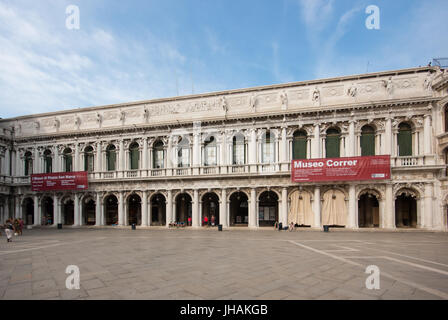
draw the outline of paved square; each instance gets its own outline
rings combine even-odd
[[[7,299],[362,299],[448,299],[448,234],[424,232],[356,232],[339,230],[326,233],[315,231],[280,232],[269,229],[259,230],[235,229],[219,232],[215,229],[193,230],[142,229],[138,230],[105,228],[67,228],[60,230],[43,228],[24,231],[24,236],[14,238],[12,243],[7,243],[3,231],[0,240],[0,299]],[[69,264],[79,266],[81,278],[79,290],[67,290],[65,284],[68,275],[64,272]],[[368,276],[365,272],[368,265],[377,265],[381,273],[379,290],[367,290],[365,283]]]

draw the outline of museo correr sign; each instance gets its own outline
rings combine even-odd
[[[87,171],[81,171],[79,172],[65,172],[57,173],[35,174],[31,174],[31,185],[32,191],[49,191],[72,190],[85,190],[88,188],[88,184]]]

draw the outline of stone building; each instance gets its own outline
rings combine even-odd
[[[447,230],[448,182],[447,178],[448,136],[448,73],[436,67],[424,67],[211,93],[54,112],[0,120],[0,223],[8,217],[23,217],[28,224],[118,225],[166,226],[171,222],[191,222],[193,227],[201,227],[205,217],[224,227],[243,226],[254,228],[293,221],[301,225],[319,228],[326,222],[352,229],[367,227],[386,229],[403,228]],[[292,183],[291,178],[291,159],[357,156],[364,155],[391,155],[391,180],[324,183]],[[89,190],[62,192],[32,192],[30,185],[31,173],[88,171]]]

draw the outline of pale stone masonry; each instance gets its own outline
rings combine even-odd
[[[111,224],[127,225],[133,223],[144,226],[165,225],[178,221],[188,224],[191,216],[191,227],[201,227],[205,217],[224,227],[239,225],[255,228],[278,221],[287,225],[292,193],[298,190],[309,195],[312,218],[311,228],[322,228],[322,215],[329,201],[341,195],[345,201],[345,228],[375,227],[386,229],[405,227],[447,231],[448,186],[447,167],[448,128],[445,117],[448,104],[448,73],[436,67],[424,67],[211,93],[62,111],[0,120],[0,223],[8,217],[23,217],[28,224],[106,225]],[[296,149],[309,158],[325,158],[329,149],[340,157],[361,156],[364,134],[374,155],[391,155],[392,179],[387,181],[368,181],[325,183],[292,183],[290,175],[291,163]],[[89,190],[80,192],[35,193],[31,191],[29,174],[48,171],[52,172],[73,171],[89,171]]]

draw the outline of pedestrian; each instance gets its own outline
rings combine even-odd
[[[204,218],[204,225],[207,226],[208,224],[208,218],[206,215]]]
[[[293,222],[291,222],[289,227],[289,231],[294,231],[294,229],[295,227]]]
[[[5,227],[5,233],[7,237],[7,242],[12,242],[12,238],[11,240],[14,231],[14,227],[10,219],[8,219],[4,227]]]
[[[215,217],[213,214],[211,217],[211,225],[214,226],[215,226]]]
[[[18,231],[19,235],[22,235],[23,230],[24,226],[24,222],[20,217],[19,220],[19,229]]]
[[[14,219],[14,224],[13,222],[14,228],[14,235],[17,236],[18,236],[19,228],[20,228],[19,225],[19,221],[16,217],[16,219]]]
[[[189,215],[188,220],[188,226],[191,226],[192,219]]]

